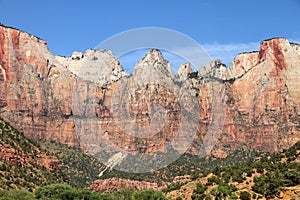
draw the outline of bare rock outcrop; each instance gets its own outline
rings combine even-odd
[[[73,52],[72,56],[68,58],[57,56],[56,57],[60,63],[72,72],[83,79],[87,81],[92,81],[101,85],[112,83],[117,81],[123,77],[128,76],[126,72],[112,53],[111,51],[101,50],[87,50],[84,55],[80,52]]]
[[[157,183],[153,183],[142,181],[137,181],[119,178],[110,178],[112,179],[97,180],[92,183],[87,189],[94,191],[103,191],[118,190],[127,189],[140,190],[144,190],[151,189],[158,190],[160,189]]]
[[[186,81],[189,77],[189,76],[193,71],[193,70],[190,63],[184,63],[182,64],[181,64],[178,70],[178,74],[180,81]]]

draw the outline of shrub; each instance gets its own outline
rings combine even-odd
[[[155,191],[151,189],[152,190],[145,190],[139,191],[133,194],[132,199],[135,200],[167,200],[167,198],[163,196],[163,193],[158,191]]]
[[[35,200],[35,199],[32,193],[28,192],[29,191],[19,190],[3,190],[5,191],[0,191],[0,200]]]
[[[203,194],[207,189],[207,187],[202,185],[201,183],[197,183],[196,185],[196,189],[193,191],[197,194]]]
[[[245,191],[241,191],[243,192],[240,192],[240,199],[243,200],[251,200],[251,196],[249,192]]]
[[[237,186],[225,184],[224,183],[218,186],[219,187],[213,188],[210,192],[211,194],[217,198],[221,198],[222,199],[228,196],[231,196],[233,192],[237,191],[238,189],[235,187]]]
[[[192,180],[193,181],[199,178],[199,174],[193,174],[191,178]]]
[[[169,187],[162,190],[164,193],[167,193],[174,190],[178,190],[185,184],[183,183],[177,183],[169,186],[167,186]]]
[[[257,198],[257,195],[254,193],[253,192],[252,198],[255,199]]]
[[[40,199],[47,198],[55,198],[62,193],[68,191],[72,190],[72,187],[70,185],[64,184],[51,184],[53,185],[49,185],[38,188],[35,192],[36,199],[37,198],[42,198]]]
[[[264,195],[266,197],[273,197],[277,195],[280,191],[280,187],[285,185],[284,184],[283,181],[280,177],[270,176],[263,175],[263,176],[254,179],[255,184],[252,186],[252,190],[257,193]]]
[[[233,193],[231,194],[229,199],[238,199],[238,195],[237,197],[235,193]]]

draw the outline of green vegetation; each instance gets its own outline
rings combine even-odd
[[[234,192],[236,192],[238,190],[235,185],[225,183],[220,179],[215,176],[209,178],[207,183],[204,187],[201,183],[197,183],[196,188],[193,192],[192,196],[190,197],[194,200],[206,199],[210,199],[212,195],[213,196],[217,199],[224,199],[227,197],[231,197],[235,196]],[[215,188],[214,186],[210,191],[208,191],[208,187],[215,184],[217,184]]]
[[[167,193],[171,191],[180,189],[182,185],[183,187],[184,183],[177,183],[172,185],[171,185],[168,187],[162,190],[162,192]]]
[[[11,126],[6,122],[0,118],[0,146],[2,153],[0,156],[0,189],[22,189],[31,190],[37,187],[53,183],[59,183],[64,182],[65,178],[61,172],[54,170],[50,171],[43,166],[38,164],[34,161],[40,157],[44,152],[40,150],[38,143],[30,140],[26,138],[23,134],[19,132]]]
[[[300,165],[297,163],[277,163],[270,166],[266,166],[267,172],[259,177],[255,177],[254,180],[255,184],[252,186],[252,190],[267,197],[274,197],[280,193],[282,187],[295,186],[299,184],[300,184]]]
[[[66,184],[55,184],[51,185],[45,186],[39,188],[34,192],[29,192],[21,190],[8,190],[0,191],[0,200],[40,200],[38,199],[45,200],[79,200],[167,200],[167,199],[162,192],[151,190],[134,191],[132,190],[122,190],[110,193],[99,193],[93,192],[88,190],[78,189]]]
[[[193,173],[193,179],[195,179],[201,174],[203,175],[208,173],[208,171],[213,169],[217,166],[238,166],[239,164],[248,163],[253,161],[255,157],[264,155],[268,156],[269,154],[262,153],[249,149],[245,148],[236,151],[224,159],[209,158],[208,160],[189,154],[184,154],[178,159],[174,162],[166,167],[160,169],[153,172],[139,174],[122,172],[123,171],[114,170],[107,172],[100,178],[103,179],[115,177],[130,179],[133,180],[141,180],[151,182],[157,182],[160,186],[164,182],[172,182],[175,177]],[[129,166],[132,162],[129,157],[126,159]],[[239,179],[239,173],[234,176],[237,179]],[[149,160],[156,159],[149,156],[148,157]],[[126,165],[126,163],[123,164]]]
[[[190,197],[194,200],[203,199],[207,197],[209,195],[204,194],[207,189],[207,187],[202,185],[201,183],[197,183],[196,188],[193,192],[192,196]]]
[[[165,199],[161,192],[150,190],[137,192],[130,190],[123,190],[110,193],[96,193],[81,189],[90,185],[92,181],[98,179],[99,171],[104,167],[101,163],[91,156],[85,154],[79,149],[51,141],[35,142],[28,139],[26,137],[0,118],[0,147],[8,156],[0,155],[0,189],[4,189],[0,193],[0,199],[101,199]],[[139,174],[129,173],[113,170],[107,172],[100,178],[104,179],[114,177],[151,182],[155,182],[161,185],[165,182],[172,182],[175,176],[191,174],[193,179],[197,184],[192,194],[192,199],[212,199],[217,198],[222,199],[226,198],[233,199],[254,199],[262,197],[271,198],[277,197],[285,187],[296,186],[300,184],[300,166],[299,162],[300,150],[300,141],[286,151],[272,155],[268,153],[257,152],[245,147],[236,151],[224,159],[217,159],[212,157],[205,160],[189,154],[184,154],[180,158],[170,165],[159,170],[147,173]],[[54,156],[60,160],[60,170],[50,170],[35,161],[42,155]],[[185,187],[184,183],[179,183],[171,185],[162,191],[165,193]],[[199,179],[207,178],[207,183],[202,185],[199,181]],[[242,189],[238,190],[237,185],[242,184]],[[126,161],[130,164],[131,161],[130,156]],[[149,156],[147,159],[157,159]],[[63,185],[67,183],[71,185]],[[36,188],[38,189],[33,193]]]
[[[33,194],[29,192],[24,190],[19,190],[13,189],[11,190],[6,190],[0,191],[0,200],[32,200],[34,199],[34,195]]]
[[[143,191],[138,191],[134,193],[133,194],[131,199],[134,200],[165,200],[168,199],[164,197],[162,193],[163,192],[159,192],[152,190],[141,190]]]
[[[200,174],[198,178],[205,178],[210,173],[214,174],[208,178],[205,186],[199,183],[193,193],[192,199],[206,199],[213,196],[219,199],[223,199],[227,197],[231,199],[237,199],[238,189],[234,184],[238,185],[242,183],[248,185],[250,180],[254,183],[252,187],[246,186],[248,189],[253,191],[252,198],[256,199],[259,194],[267,198],[273,198],[279,195],[280,191],[285,187],[296,186],[300,184],[300,166],[299,162],[294,162],[299,156],[300,142],[299,142],[285,152],[271,155],[267,154],[261,154],[260,156],[255,158],[256,161],[241,164],[237,164],[233,166],[225,166],[221,167],[219,166]],[[251,194],[246,191],[242,191],[238,194],[240,199],[251,199]]]
[[[245,191],[242,191],[240,194],[240,199],[243,200],[251,200],[251,196],[249,192]]]
[[[40,145],[42,149],[47,150],[53,155],[59,159],[61,164],[60,170],[64,174],[68,181],[67,182],[72,185],[76,187],[83,188],[89,186],[92,182],[92,181],[97,179],[100,172],[100,169],[104,166],[98,160],[91,156],[83,153],[81,149],[76,148],[63,144],[53,141],[40,141]]]

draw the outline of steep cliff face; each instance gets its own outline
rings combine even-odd
[[[236,80],[228,86],[227,100],[228,102],[227,113],[225,125],[225,132],[231,141],[230,144],[234,144],[236,140],[249,145],[259,150],[276,151],[288,147],[299,139],[299,133],[300,129],[299,124],[299,109],[300,103],[299,99],[300,77],[300,58],[287,40],[278,38],[262,42],[260,48],[259,52],[246,55],[242,55],[238,56],[230,67],[234,72],[245,70],[241,75],[235,73]],[[227,143],[227,139],[223,138],[222,142]]]
[[[96,116],[92,110],[91,119],[87,120],[93,123],[87,123],[86,119],[77,119],[78,128],[80,129],[79,134],[87,149],[93,152],[103,152],[103,148],[115,151],[125,150],[131,153],[148,153],[161,151],[165,151],[168,145],[182,153],[187,149],[188,145],[193,139],[191,128],[197,129],[197,122],[195,121],[192,126],[181,127],[181,120],[187,117],[180,110],[180,100],[178,99],[176,91],[180,94],[180,89],[174,82],[174,77],[169,63],[163,58],[161,53],[157,50],[151,50],[147,54],[141,61],[136,64],[134,72],[132,76],[124,78],[114,83],[108,84],[103,87],[98,86],[93,89],[91,84],[89,89],[95,91],[90,97],[95,103]],[[75,113],[83,117],[88,109],[80,107]],[[187,111],[192,112],[196,110],[191,104]],[[79,98],[77,104],[84,104],[84,99]],[[178,142],[176,144],[171,144],[172,139]],[[179,139],[181,141],[178,146]]]
[[[58,140],[71,145],[78,145],[78,139],[75,134],[73,120],[64,118],[63,116],[68,116],[71,112],[72,85],[75,80],[74,75],[64,68],[60,64],[49,51],[46,42],[26,33],[13,29],[0,26],[0,55],[1,75],[0,88],[1,92],[0,96],[1,116],[14,125],[18,130],[22,131],[29,137],[35,139],[49,139]]]
[[[300,59],[297,49],[298,45],[289,43],[288,40],[279,38],[263,41],[258,52],[246,53],[241,54],[236,57],[229,68],[225,69],[220,62],[215,61],[200,70],[199,76],[205,78],[207,83],[199,84],[200,120],[200,142],[205,137],[205,133],[210,129],[209,124],[212,117],[213,88],[216,89],[215,85],[209,88],[209,84],[215,83],[219,81],[223,81],[223,86],[216,91],[225,91],[223,117],[224,115],[223,127],[218,136],[218,141],[212,153],[219,157],[223,157],[228,152],[245,144],[259,150],[268,151],[272,152],[287,148],[299,140],[300,133],[299,118]],[[207,141],[213,141],[213,137]]]
[[[164,60],[159,50],[152,50],[136,65],[133,76],[128,75],[110,51],[89,50],[84,54],[75,51],[70,58],[53,56],[47,48],[46,42],[28,34],[14,29],[0,26],[0,115],[29,137],[35,139],[55,140],[75,146],[88,145],[90,140],[133,152],[147,152],[164,151],[166,142],[174,139],[183,142],[172,146],[179,151],[185,151],[184,142],[188,143],[192,127],[198,129],[191,152],[195,154],[201,153],[201,143],[218,144],[215,148],[205,147],[205,151],[209,150],[223,156],[244,144],[260,150],[276,151],[294,144],[300,137],[299,111],[300,101],[300,64],[299,45],[290,43],[285,39],[278,38],[262,42],[258,52],[239,54],[228,69],[219,61],[213,61],[198,72],[193,72],[189,64],[182,65],[177,76],[172,73],[170,62]],[[182,112],[177,95],[182,93],[181,87],[190,92],[198,101],[196,105],[189,102],[183,102],[188,112]],[[185,114],[193,110],[197,110],[199,121],[192,117],[188,126],[184,126],[180,121]],[[172,83],[174,87],[161,87],[158,82],[162,80],[165,85]],[[146,135],[147,131],[159,133],[150,138]],[[188,135],[176,135],[180,127]],[[125,113],[122,102],[129,102]],[[212,125],[212,118],[215,123],[222,124],[221,128]],[[150,123],[152,119],[158,120],[154,127]],[[94,145],[88,147],[89,150],[100,149]],[[159,108],[164,108],[165,112],[160,112]],[[96,131],[100,135],[93,135]]]

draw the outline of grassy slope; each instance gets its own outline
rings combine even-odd
[[[253,199],[277,199],[281,198],[286,199],[295,199],[299,198],[297,193],[300,189],[300,142],[299,142],[289,149],[278,154],[269,155],[267,154],[258,155],[250,162],[242,164],[234,164],[230,166],[216,167],[198,175],[198,177],[195,176],[195,180],[181,186],[167,189],[165,191],[168,197],[175,199],[180,196],[184,199],[202,199],[215,197],[233,199],[236,197],[241,199],[241,196],[249,196]]]
[[[61,171],[65,174],[68,179],[70,184],[76,187],[82,188],[86,187],[90,185],[92,181],[97,179],[101,168],[103,165],[97,160],[91,156],[85,154],[79,149],[68,146],[67,145],[52,141],[43,141],[39,143],[41,148],[46,150],[59,159],[61,163]]]

